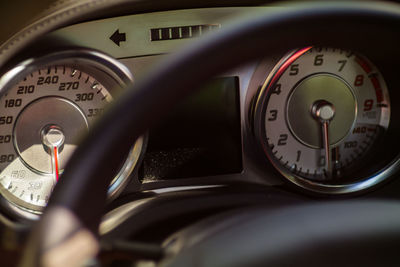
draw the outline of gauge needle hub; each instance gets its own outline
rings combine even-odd
[[[325,169],[329,179],[332,175],[332,170],[331,153],[329,135],[329,123],[333,118],[335,114],[335,110],[334,106],[330,102],[323,100],[317,100],[312,106],[311,110],[312,116],[316,119],[321,123],[322,131],[322,141],[324,150],[325,158]]]
[[[51,158],[52,168],[52,172],[56,181],[58,181],[59,177],[59,153],[64,143],[65,139],[65,137],[60,127],[59,127],[55,125],[50,125],[46,126],[42,129],[41,134],[42,142],[46,151],[50,154]]]

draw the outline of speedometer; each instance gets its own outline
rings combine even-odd
[[[2,80],[4,93],[0,100],[0,192],[12,209],[17,210],[19,214],[40,213],[47,203],[54,187],[58,180],[62,178],[62,173],[69,159],[79,144],[80,140],[89,130],[97,118],[101,116],[104,110],[125,83],[132,79],[128,70],[115,60],[105,55],[92,51],[64,51],[64,52],[48,55],[42,58],[26,61],[7,73]],[[121,169],[116,171],[116,175],[110,186],[109,195],[114,197],[127,182],[127,178],[134,168],[137,162],[143,146],[143,140],[139,139],[129,154],[125,163],[121,163]]]
[[[340,49],[307,47],[293,52],[279,62],[265,82],[257,98],[255,109],[256,113],[254,119],[255,131],[266,155],[273,165],[290,181],[302,187],[316,192],[333,193],[346,193],[368,188],[384,178],[385,174],[372,174],[378,170],[373,170],[365,177],[352,177],[357,170],[368,169],[367,163],[376,146],[388,129],[391,111],[388,90],[382,75],[374,65],[364,57],[350,51]]]

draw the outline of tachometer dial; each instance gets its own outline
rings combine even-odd
[[[118,89],[131,79],[128,71],[116,61],[102,54],[90,51],[81,52],[71,51],[47,56],[39,59],[26,61],[5,75],[7,80],[2,90],[6,90],[0,100],[0,191],[4,198],[14,207],[33,213],[40,213],[47,203],[54,186],[62,176],[63,170],[71,156],[79,144],[80,140],[89,130],[97,118],[101,116],[107,104],[111,102]],[[141,138],[132,149],[125,164],[121,163],[121,169],[110,186],[109,195],[116,194],[126,182],[128,176],[136,164],[143,144]]]
[[[389,126],[390,110],[389,94],[383,77],[373,64],[364,57],[348,51],[331,48],[315,48],[309,47],[293,52],[280,62],[265,82],[256,102],[255,130],[266,154],[276,168],[292,182],[315,191],[339,193],[352,191],[347,185],[355,186],[345,179],[349,174],[362,167],[365,157],[370,153],[376,142],[385,132]]]

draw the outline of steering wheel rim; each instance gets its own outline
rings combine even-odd
[[[173,255],[162,262],[161,266],[176,267],[186,266],[209,267],[216,266],[220,267],[261,266],[391,266],[398,266],[398,258],[397,245],[400,240],[400,206],[398,201],[361,201],[346,201],[305,204],[287,206],[283,209],[274,209],[263,207],[258,207],[235,210],[213,216],[193,225],[173,235],[164,242],[166,251],[172,251]],[[371,217],[371,210],[375,211]]]
[[[77,234],[81,234],[83,244],[96,246],[97,231],[105,203],[107,188],[112,176],[111,172],[136,139],[159,119],[172,106],[191,92],[204,80],[223,71],[271,53],[283,53],[293,48],[311,45],[326,45],[347,48],[360,51],[367,51],[370,46],[395,51],[399,44],[400,15],[399,6],[390,4],[365,4],[361,7],[354,4],[338,3],[300,7],[246,20],[197,43],[163,64],[145,79],[139,82],[121,98],[116,103],[91,132],[85,143],[81,145],[69,163],[60,182],[56,187],[48,207],[30,239],[24,263],[41,265],[44,258],[61,247]],[[61,217],[66,224],[66,228],[60,232],[59,227]],[[92,256],[96,249],[84,252],[81,257]],[[210,58],[214,59],[214,65],[205,65]],[[386,40],[385,45],[379,40]],[[208,66],[200,71],[201,66]],[[344,38],[338,40],[339,35]]]

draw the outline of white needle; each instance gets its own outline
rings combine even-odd
[[[329,123],[333,118],[335,114],[335,110],[332,104],[324,100],[318,100],[313,104],[312,109],[312,115],[321,123],[322,131],[322,141],[325,154],[325,171],[329,179],[332,175],[332,167],[331,154],[329,134]]]

